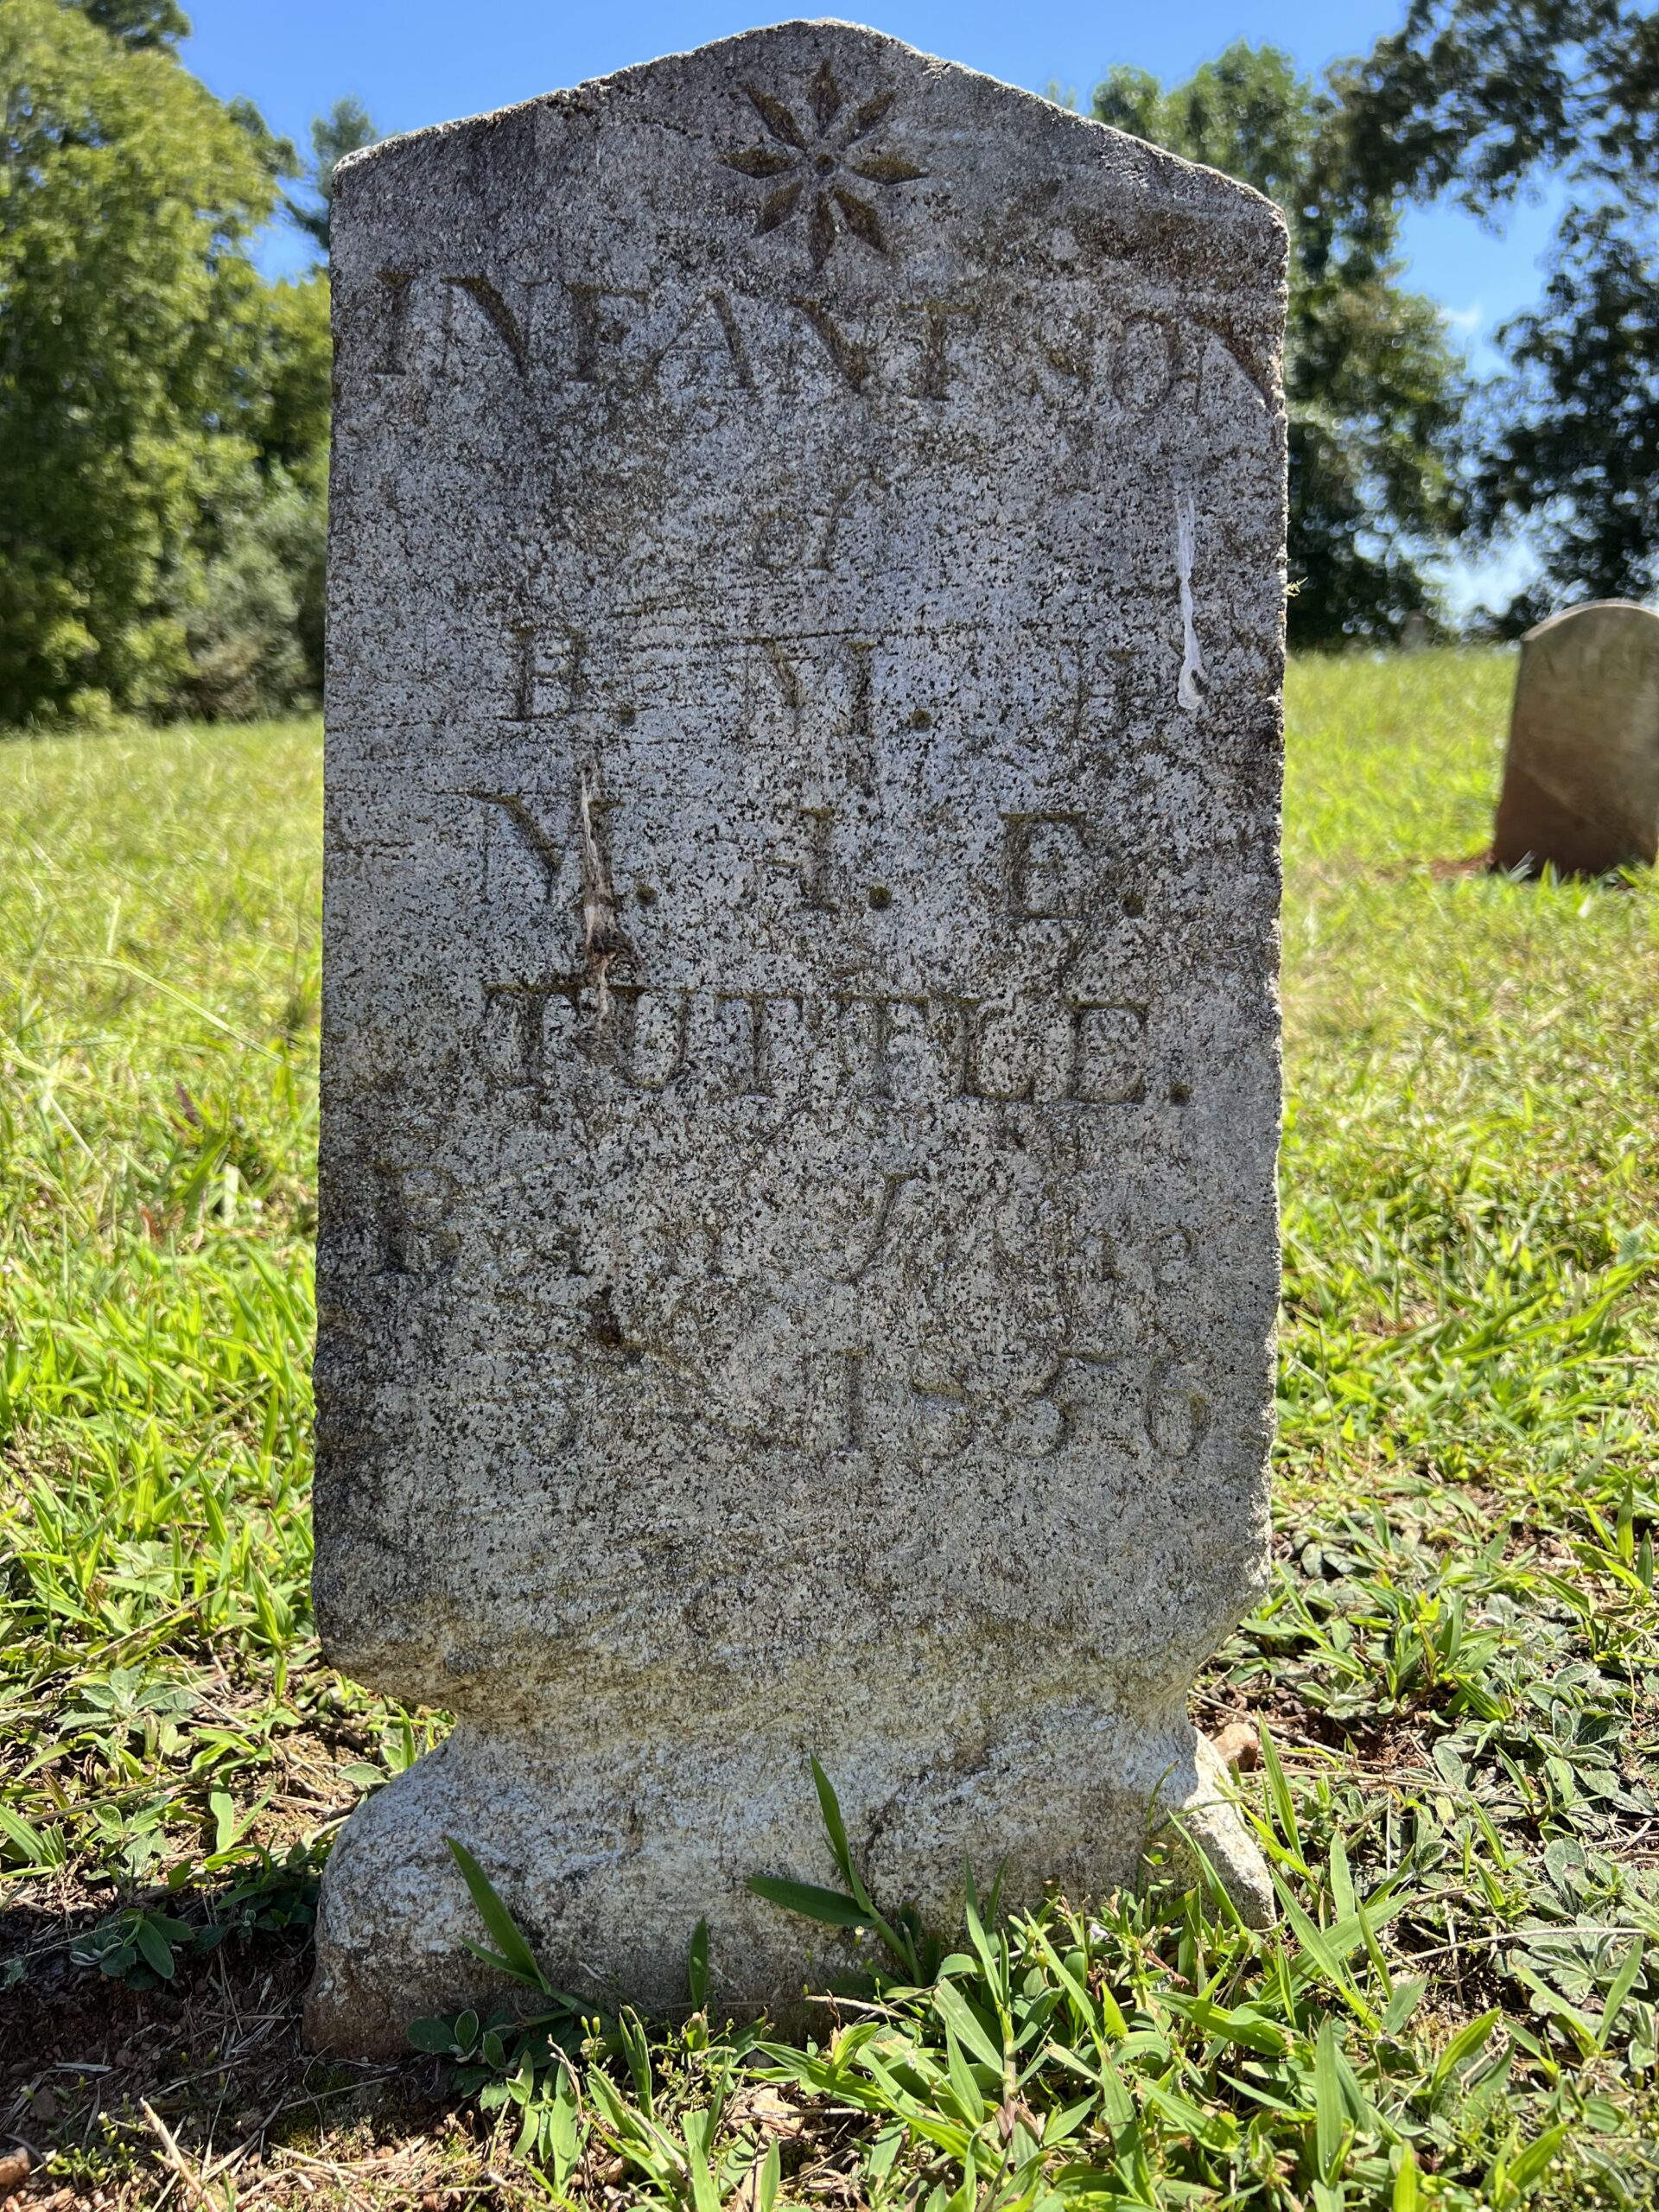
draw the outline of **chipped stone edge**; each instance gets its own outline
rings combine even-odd
[[[1265,1858],[1245,1821],[1236,1785],[1209,1738],[1194,1729],[1197,1784],[1178,1801],[1160,1797],[1149,1814],[1147,1846],[1166,1854],[1160,1864],[1142,1859],[1147,1888],[1219,1885],[1247,1927],[1259,1929],[1271,1925],[1276,1916],[1274,1885]]]

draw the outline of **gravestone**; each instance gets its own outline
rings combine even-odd
[[[1630,601],[1592,602],[1552,618],[1527,632],[1522,641],[1503,781],[1496,817],[1492,860],[1497,868],[1534,871],[1549,863],[1563,874],[1600,874],[1632,863],[1652,864],[1659,849],[1659,613]]]
[[[1147,1839],[1179,1814],[1250,1913],[1266,1910],[1266,1875],[1185,1712],[1193,1674],[1262,1586],[1276,1243],[1276,911],[1283,535],[1282,223],[1247,188],[866,29],[791,23],[354,156],[338,173],[315,1599],[327,1655],[357,1680],[456,1714],[454,1732],[347,1822],[325,1878],[308,2031],[336,2050],[397,2050],[406,2021],[485,1993],[476,1918],[444,1839],[473,1850],[560,1984],[657,2005],[683,1998],[687,1941],[708,1916],[715,2008],[786,2005],[855,1945],[750,1894],[754,1873],[835,1883],[807,1763],[828,1769],[875,1893],[950,1923],[968,1859],[1013,1901],[1134,1880]]]

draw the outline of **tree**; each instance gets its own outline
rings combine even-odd
[[[66,0],[66,4],[77,6],[95,25],[132,48],[172,47],[189,35],[191,25],[175,0]]]
[[[355,98],[348,97],[336,101],[327,115],[315,118],[309,129],[314,157],[305,171],[314,200],[310,204],[288,197],[283,201],[285,212],[298,228],[311,238],[325,257],[328,252],[334,170],[347,155],[377,143],[379,135],[365,107]]]
[[[318,698],[322,686],[328,454],[332,387],[332,357],[328,279],[320,270],[300,280],[272,285],[266,296],[263,359],[258,379],[264,399],[254,428],[270,512],[261,524],[264,537],[282,561],[294,594],[295,624],[304,696]]]
[[[173,606],[184,636],[188,660],[167,706],[210,719],[281,712],[317,702],[322,685],[331,354],[327,278],[321,270],[259,288],[248,327],[238,464],[214,473],[200,496],[189,556],[173,573]]]
[[[1351,173],[1340,111],[1277,50],[1237,43],[1170,91],[1144,71],[1115,68],[1092,96],[1096,118],[1238,177],[1273,198],[1285,213],[1292,237],[1285,374],[1289,454],[1289,637],[1304,646],[1398,637],[1409,619],[1434,612],[1430,561],[1462,520],[1453,460],[1465,385],[1440,313],[1428,299],[1404,289],[1395,248],[1398,219],[1386,191],[1370,191]]]
[[[0,137],[0,722],[72,710],[101,697],[125,709],[164,707],[188,671],[186,620],[203,505],[224,499],[258,467],[257,376],[264,294],[244,244],[272,208],[273,184],[249,135],[159,41],[130,35],[144,10],[111,6],[109,29],[56,0],[4,0],[0,8],[0,80],[6,87],[6,125]]]
[[[1498,334],[1513,368],[1488,399],[1488,439],[1474,480],[1478,513],[1488,537],[1522,531],[1541,556],[1541,579],[1516,597],[1501,619],[1501,627],[1516,632],[1561,606],[1587,599],[1647,596],[1659,589],[1659,266],[1653,229],[1627,207],[1605,205],[1567,213],[1541,303]]]
[[[1643,595],[1659,588],[1659,13],[1619,0],[1413,0],[1401,30],[1334,75],[1349,168],[1371,191],[1427,199],[1447,193],[1490,221],[1542,174],[1567,182],[1569,196],[1541,302],[1500,332],[1511,372],[1487,393],[1473,486],[1478,519],[1486,538],[1522,533],[1538,552],[1542,575],[1503,619],[1510,630],[1585,596]]]
[[[1542,168],[1621,185],[1640,177],[1651,188],[1659,149],[1659,12],[1621,0],[1410,0],[1401,31],[1379,41],[1369,56],[1332,72],[1352,173],[1373,190],[1402,190],[1424,199],[1452,189],[1481,215],[1515,196]]]
[[[1252,48],[1242,41],[1230,47],[1216,61],[1203,65],[1188,81],[1166,92],[1154,74],[1127,67],[1115,67],[1092,95],[1095,118],[1164,145],[1177,138],[1187,157],[1226,169],[1277,201],[1288,215],[1300,216],[1319,120],[1310,86],[1298,77],[1288,56],[1272,48]]]

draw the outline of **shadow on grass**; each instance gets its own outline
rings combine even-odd
[[[257,2183],[263,2199],[314,2209],[338,2204],[501,2203],[487,2177],[492,2152],[445,2085],[446,2069],[411,2051],[407,2064],[358,2065],[312,2058],[301,2044],[302,2001],[313,1962],[309,1928],[234,1930],[207,1952],[175,1946],[173,1974],[137,1987],[92,1962],[115,1916],[107,1905],[56,1910],[48,1899],[0,1908],[0,2158],[22,2150],[30,2160],[29,2185],[18,2204],[148,2208],[170,2189],[170,2202],[224,2206]],[[174,1901],[175,1910],[211,1910],[216,1896],[199,1894]]]

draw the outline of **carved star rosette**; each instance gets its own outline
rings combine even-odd
[[[799,214],[804,221],[810,258],[815,270],[823,266],[841,234],[847,233],[883,256],[890,251],[878,205],[868,187],[887,188],[923,177],[926,172],[897,151],[866,146],[865,143],[884,123],[897,95],[880,92],[850,110],[827,61],[820,66],[807,86],[804,121],[783,100],[747,83],[741,87],[766,129],[766,141],[748,149],[719,156],[725,165],[770,187],[757,212],[756,235],[778,230]]]

